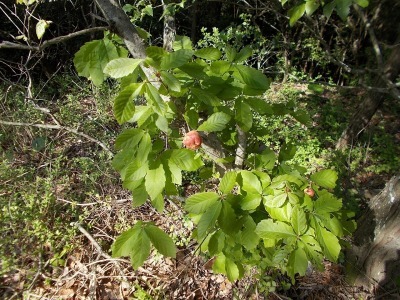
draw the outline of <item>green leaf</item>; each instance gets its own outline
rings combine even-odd
[[[142,223],[140,220],[134,227],[122,233],[115,241],[112,246],[112,257],[130,256],[133,268],[136,269],[141,266],[150,254],[150,241],[148,237],[144,231],[142,227]]]
[[[250,87],[254,89],[262,90],[266,90],[269,88],[270,84],[270,80],[260,71],[253,68],[242,65],[236,65],[235,68],[239,73],[241,77],[235,76],[237,77],[244,83]]]
[[[142,13],[143,13],[149,16],[153,16],[153,9],[151,5],[146,5],[146,7],[142,9]]]
[[[195,55],[198,57],[208,60],[216,60],[220,59],[221,55],[222,55],[220,50],[216,48],[210,47],[206,48],[205,48],[195,51],[194,55]]]
[[[159,92],[158,91],[151,83],[147,83],[145,84],[146,90],[146,96],[147,100],[151,103],[152,107],[156,113],[160,115],[164,115],[164,113],[166,110],[166,105],[162,99]]]
[[[283,144],[280,150],[278,159],[280,163],[281,162],[284,161],[288,161],[292,159],[295,156],[296,152],[297,149],[295,145],[290,143],[284,144]]]
[[[197,97],[197,100],[202,102],[210,106],[220,106],[222,103],[222,101],[215,95],[203,89],[191,88],[191,92],[196,99]]]
[[[132,190],[132,203],[133,207],[137,207],[143,205],[146,201],[148,197],[148,193],[146,191],[144,183]]]
[[[155,123],[158,129],[159,129],[167,134],[171,132],[171,129],[169,128],[169,124],[167,119],[162,115],[158,115],[157,119]]]
[[[107,39],[101,40],[95,40],[87,43],[82,46],[79,51],[75,54],[74,61],[74,65],[78,72],[78,75],[83,76],[93,81],[96,86],[100,86],[103,82],[105,78],[103,71],[104,67],[112,60],[118,58],[119,56],[116,46],[111,41]]]
[[[289,202],[293,205],[299,204],[300,200],[299,202],[299,198],[298,195],[294,194],[296,193],[288,192],[288,196]]]
[[[265,205],[266,199],[268,196],[266,197],[264,197],[264,205],[271,218],[272,218],[275,220],[282,221],[286,222],[291,223],[292,207],[290,204],[291,203],[285,203],[287,204],[282,207],[278,208],[272,208]]]
[[[255,194],[251,193],[247,193],[247,195],[243,198],[241,199],[240,204],[241,208],[244,210],[255,210],[260,204],[262,197],[259,193]]]
[[[299,177],[289,174],[285,174],[283,175],[279,175],[273,178],[272,182],[271,183],[271,188],[278,189],[284,187],[286,182],[290,182],[295,184],[300,187],[301,186],[306,182],[304,178]]]
[[[227,257],[225,261],[226,274],[230,282],[237,280],[240,276],[239,268],[238,267],[235,262],[230,259]]]
[[[184,115],[185,120],[191,129],[192,128],[197,128],[198,126],[199,116],[198,112],[194,109],[188,109]]]
[[[146,51],[146,55],[151,58],[152,58],[157,61],[161,61],[162,57],[167,55],[169,53],[163,49],[163,48],[155,46],[149,46],[151,47],[147,47],[145,51]]]
[[[148,161],[148,155],[152,148],[152,144],[150,135],[146,132],[143,136],[139,144],[136,155],[136,160],[143,163]]]
[[[241,50],[236,56],[234,60],[234,62],[236,62],[238,63],[246,61],[252,54],[252,49],[248,46],[245,47],[241,49]]]
[[[192,50],[192,43],[189,37],[185,36],[181,36],[177,35],[175,38],[175,40],[173,43],[173,49],[176,51],[182,49]]]
[[[161,71],[160,73],[162,82],[167,86],[169,90],[177,92],[180,92],[181,90],[181,85],[178,79],[173,75],[165,71]]]
[[[288,13],[290,20],[290,26],[293,26],[304,14],[306,10],[306,4],[304,3],[290,9],[288,12]]]
[[[129,163],[125,168],[123,172],[121,172],[121,176],[124,181],[126,180],[133,181],[142,180],[145,176],[147,172],[148,168],[148,162],[146,161],[140,161],[136,159],[135,159]]]
[[[242,244],[246,249],[250,251],[256,248],[260,240],[260,237],[255,233],[256,225],[252,218],[251,217],[247,217],[245,222],[244,225],[244,229],[241,233],[240,236],[240,240]]]
[[[333,1],[327,4],[323,7],[323,13],[325,17],[326,17],[328,21],[333,11],[336,6],[336,0],[333,0]]]
[[[283,192],[283,193],[278,194],[270,198],[267,195],[268,200],[265,201],[265,205],[272,208],[277,207],[275,208],[283,206],[287,199],[287,193]]]
[[[52,22],[53,21],[48,21],[41,19],[40,19],[36,25],[36,34],[38,39],[41,39],[43,36],[46,30],[50,25]]]
[[[186,200],[185,206],[185,210],[186,210],[191,213],[200,214],[204,212],[218,201],[219,197],[218,193],[212,192],[201,192],[203,193],[198,193],[191,196]]]
[[[143,131],[139,129],[134,128],[130,128],[130,129],[125,130],[116,138],[115,143],[115,148],[116,150],[120,150],[124,148],[131,148],[136,147],[142,138],[143,136]]]
[[[115,117],[120,125],[130,120],[134,116],[135,106],[133,100],[141,94],[143,85],[142,83],[132,83],[119,93],[115,99],[113,108]]]
[[[247,192],[250,193],[257,194],[261,194],[262,192],[262,187],[260,182],[257,176],[253,173],[250,171],[244,170],[240,172],[240,173],[242,180],[242,184],[241,188]]]
[[[175,245],[172,239],[162,230],[156,226],[155,225],[147,224],[144,228],[144,230],[148,236],[151,242],[158,251],[163,255],[169,257],[175,258],[177,250]]]
[[[323,258],[322,253],[321,255],[322,250],[320,247],[318,242],[312,236],[308,235],[303,235],[300,240],[299,244],[305,251],[309,260],[311,261],[313,265],[317,267],[318,270],[323,270],[323,267],[322,262]]]
[[[154,112],[151,106],[148,105],[144,106],[140,106],[136,105],[135,108],[135,113],[133,117],[131,118],[130,122],[137,122],[138,127],[142,127],[146,122],[149,118],[150,116],[154,114]]]
[[[216,258],[213,265],[213,272],[222,274],[226,274],[225,264],[226,258],[224,254],[222,253],[220,253]]]
[[[325,170],[323,170],[316,173],[310,176],[311,180],[318,185],[322,187],[327,188],[333,189],[336,185],[336,182],[338,178],[337,172],[333,170],[329,169]]]
[[[171,179],[172,183],[179,185],[183,184],[182,183],[182,176],[181,169],[174,163],[170,160],[168,160],[168,165],[169,171],[171,175]]]
[[[211,256],[215,255],[221,252],[224,246],[225,236],[221,230],[216,231],[211,237],[209,241],[208,248],[208,250]]]
[[[210,70],[214,73],[220,75],[222,75],[229,71],[231,65],[229,62],[225,61],[213,61],[210,66]]]
[[[303,210],[297,205],[293,207],[291,219],[292,226],[297,235],[301,235],[305,233],[307,229],[307,221],[306,216]]]
[[[121,78],[133,73],[143,60],[144,59],[122,58],[118,58],[111,61],[106,65],[103,72],[109,75],[113,78]]]
[[[227,58],[229,62],[233,62],[235,60],[237,53],[236,49],[230,46],[226,46],[226,49],[225,50]]]
[[[262,186],[262,190],[265,191],[267,187],[271,184],[271,180],[270,176],[266,173],[261,171],[253,171],[254,174],[258,177],[260,181]]]
[[[229,203],[225,201],[223,202],[222,203],[222,208],[218,218],[219,225],[222,230],[227,234],[230,235],[235,234],[238,230],[238,223],[236,219],[236,215],[233,209]]]
[[[235,118],[242,130],[246,132],[250,130],[252,126],[253,120],[253,118],[250,106],[246,103],[241,100],[242,99],[237,99],[235,103],[236,114]]]
[[[274,114],[272,106],[269,104],[263,99],[251,97],[252,98],[248,97],[250,98],[245,98],[247,102],[252,108],[254,111],[260,114],[264,115],[272,115]]]
[[[295,274],[299,274],[300,276],[304,276],[306,272],[308,265],[308,261],[307,256],[305,252],[302,248],[299,247],[290,254],[287,266],[289,275],[293,279]]]
[[[290,113],[295,119],[304,125],[308,127],[309,127],[312,125],[312,121],[307,111],[305,110],[300,109]]]
[[[236,182],[237,173],[234,171],[229,171],[227,172],[226,172],[220,182],[219,187],[220,191],[224,194],[226,194],[230,193],[234,186],[235,186]]]
[[[338,199],[333,195],[329,193],[325,193],[325,194],[320,195],[318,199],[314,202],[314,209],[317,213],[321,214],[339,211],[342,207],[342,201]]]
[[[207,74],[204,72],[205,66],[201,65],[197,62],[190,62],[188,63],[183,65],[178,69],[184,72],[194,79],[202,80],[206,78],[207,78]]]
[[[193,54],[192,50],[185,49],[181,49],[174,52],[164,55],[161,60],[161,70],[166,70],[180,67],[187,63],[191,58]]]
[[[222,204],[220,201],[217,201],[204,212],[201,217],[198,224],[197,225],[197,236],[199,241],[203,240],[206,236],[208,230],[213,226],[214,226],[217,219],[219,215],[221,210]]]
[[[146,190],[152,200],[153,200],[161,194],[165,186],[166,178],[164,169],[162,164],[159,164],[157,168],[151,169],[148,170],[145,179],[145,184]]]
[[[217,131],[222,131],[230,120],[231,116],[223,112],[217,112],[213,114],[208,118],[208,119],[199,126],[197,130],[200,131],[212,132]]]
[[[336,4],[336,9],[337,13],[339,16],[343,21],[346,21],[350,11],[350,6],[352,5],[352,1],[354,0],[336,0],[337,6]]]
[[[306,13],[309,17],[310,16],[318,9],[320,5],[319,1],[315,0],[307,0],[306,5],[306,9],[305,7]]]
[[[325,222],[326,228],[328,228],[335,236],[339,237],[342,237],[343,235],[343,227],[342,223],[339,219],[334,216],[329,218],[328,219],[326,223]]]
[[[196,157],[196,153],[194,151],[187,149],[175,149],[177,150],[172,150],[170,158],[171,161],[178,166],[181,170],[188,171],[195,171],[204,165],[200,157]]]
[[[266,219],[268,220],[263,220],[259,223],[258,224],[256,228],[256,233],[260,238],[271,239],[278,239],[285,238],[296,237],[296,235],[293,231],[292,227],[283,222],[277,221],[275,222],[271,219]]]
[[[316,230],[317,240],[321,246],[323,250],[323,252],[327,259],[331,261],[336,262],[338,258],[340,251],[341,247],[340,246],[339,241],[335,235],[324,228],[319,226],[317,226]]]
[[[369,4],[369,0],[354,0],[358,5],[364,8],[366,8]]]
[[[165,204],[163,195],[161,194],[157,194],[159,195],[154,198],[155,199],[151,199],[151,202],[154,208],[160,213],[162,213],[164,209]]]

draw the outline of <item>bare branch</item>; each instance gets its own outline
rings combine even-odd
[[[123,40],[129,51],[134,58],[146,58],[145,45],[134,26],[130,21],[129,17],[125,13],[117,1],[113,0],[95,0],[98,7],[99,7],[103,14],[109,22],[112,28]]]
[[[109,29],[109,27],[105,26],[101,26],[103,27],[98,27],[90,28],[71,33],[67,35],[58,37],[48,40],[44,41],[42,44],[38,45],[28,45],[17,43],[6,41],[1,42],[0,45],[0,49],[10,49],[25,50],[39,52],[52,45],[67,41],[68,40],[78,36],[87,34],[100,31],[104,31]]]

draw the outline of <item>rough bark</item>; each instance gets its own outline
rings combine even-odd
[[[113,31],[119,35],[123,40],[129,51],[134,58],[146,58],[145,45],[143,39],[139,35],[129,18],[125,13],[117,1],[113,0],[95,0],[97,5],[98,6],[109,23]]]
[[[388,299],[393,299],[391,295],[391,291],[398,294],[399,291],[395,281],[400,278],[400,178],[400,174],[392,177],[380,194],[371,199],[367,210],[360,219],[358,223],[358,228],[355,232],[353,246],[347,253],[348,268],[350,279],[357,285],[371,288],[379,294],[387,294]]]

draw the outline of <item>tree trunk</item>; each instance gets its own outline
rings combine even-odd
[[[398,282],[400,278],[400,174],[392,177],[380,194],[371,199],[367,210],[360,219],[358,223],[358,228],[354,234],[354,241],[352,249],[348,251],[347,256],[349,279],[359,286],[366,286],[373,289],[378,294],[382,295],[387,295],[387,299],[393,299],[393,293],[400,296]]]
[[[345,149],[354,142],[369,123],[375,113],[388,95],[378,92],[370,91],[366,97],[358,106],[355,113],[351,116],[349,125],[342,134],[336,145],[336,149],[343,150]],[[400,72],[400,47],[398,44],[392,51],[384,67],[384,74],[376,79],[374,86],[379,87],[386,87],[390,90],[384,77],[386,77],[391,82],[395,81]]]
[[[171,13],[166,13],[164,16],[164,20],[163,41],[163,47],[166,51],[171,52],[173,48],[173,43],[175,40],[176,33],[175,16],[170,14]],[[165,13],[168,8],[167,7],[167,2],[163,2],[163,9]]]

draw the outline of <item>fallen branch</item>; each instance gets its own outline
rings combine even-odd
[[[12,122],[1,120],[0,119],[0,124],[14,126],[24,126],[40,128],[46,129],[57,130],[62,130],[73,133],[73,134],[81,136],[97,144],[102,148],[111,156],[113,156],[112,152],[105,144],[98,140],[86,134],[69,127],[64,126],[60,125],[46,124],[26,123],[20,122]]]

